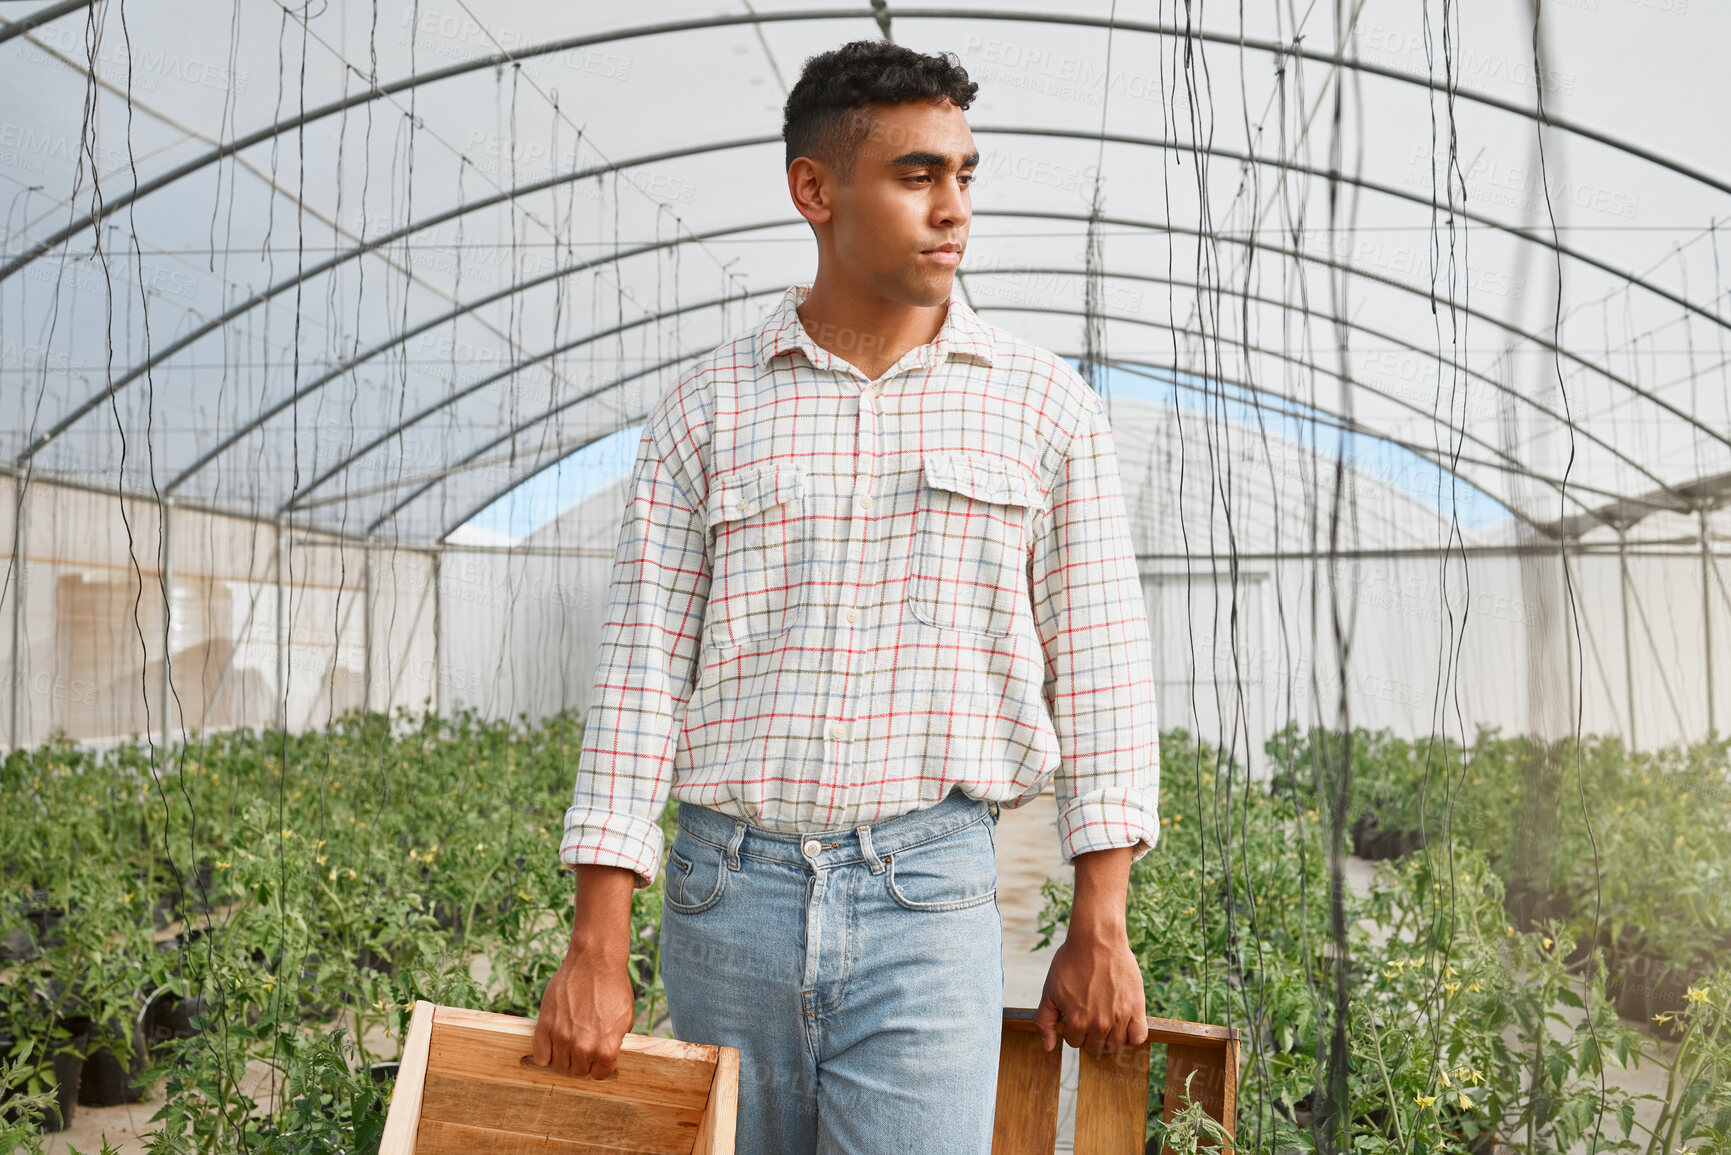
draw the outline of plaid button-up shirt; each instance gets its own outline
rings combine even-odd
[[[648,416],[629,487],[572,805],[566,814],[560,861],[629,867],[649,886],[664,849],[658,819],[670,794],[777,832],[800,833],[877,823],[936,803],[958,785],[968,796],[1015,807],[1054,783],[1063,856],[1132,845],[1138,858],[1158,840],[1158,738],[1148,625],[1111,432],[1101,398],[1063,359],[989,324],[952,296],[941,331],[876,380],[812,342],[796,311],[811,287],[795,284],[758,329],[720,346],[684,375]]]

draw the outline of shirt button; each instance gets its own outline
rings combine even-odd
[[[847,610],[845,617],[850,624],[857,622],[858,616],[858,612],[857,608],[851,608]]]
[[[820,843],[816,840],[807,840],[803,845],[803,852],[807,858],[816,858],[819,854],[821,850]]]
[[[857,500],[857,506],[862,511],[869,510],[872,502],[870,495],[860,495]]]
[[[847,731],[844,724],[838,723],[833,725],[830,732],[832,737],[839,740],[845,738]]]

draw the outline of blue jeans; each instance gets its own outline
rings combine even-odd
[[[1003,974],[994,853],[995,813],[955,790],[938,804],[873,826],[796,835],[774,834],[698,805],[681,805],[667,868],[659,953],[673,1031],[680,1040],[736,1046],[741,1054],[737,1149],[742,1155],[868,1155],[896,1152],[990,1155],[1001,1027]]]

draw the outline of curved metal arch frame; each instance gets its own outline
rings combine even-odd
[[[22,466],[54,440],[111,397],[180,352],[263,304],[307,281],[404,238],[480,209],[494,206],[512,198],[485,198],[470,205],[457,206],[354,246],[251,295],[179,337],[68,412],[20,453],[14,464]],[[734,146],[729,142],[636,158],[632,161],[602,166],[563,176],[569,182],[605,175],[625,167]],[[636,248],[613,256],[638,255],[668,246],[668,241]],[[544,281],[544,277],[486,299],[495,300]],[[520,195],[527,195],[544,187],[551,187],[549,182],[535,182],[536,187],[526,187]],[[474,302],[457,313],[472,311],[487,302]],[[681,244],[686,238],[674,238]]]
[[[0,44],[55,20],[63,16],[87,9],[93,4],[95,0],[62,0],[27,14],[0,28]]]
[[[1584,359],[1572,351],[1503,319],[1451,299],[1443,303],[1448,307],[1532,343],[1543,351],[1565,358],[1581,368],[1596,374],[1660,408],[1731,449],[1731,432],[1721,432],[1609,369]],[[1421,295],[1418,290],[1398,280],[1350,264],[1260,241],[1254,243],[1235,237],[1215,238],[1216,243],[1244,245],[1299,261],[1312,263],[1415,295]],[[1034,210],[1020,210],[1013,213],[978,213],[974,215],[1005,215],[1082,222],[1097,218],[1099,224],[1117,227],[1156,229],[1200,237],[1201,231],[1184,226],[1139,221],[1129,218],[1103,216],[1093,218],[1083,215]],[[1215,291],[1218,286],[1209,286],[1208,291]]]
[[[20,453],[14,464],[21,465],[112,396],[182,351],[250,311],[305,282],[395,242],[464,215],[563,185],[655,162],[772,143],[781,138],[765,136],[667,150],[526,183],[506,192],[442,211],[357,245],[248,297],[154,353],[104,389],[72,409]],[[284,408],[359,365],[418,334],[489,304],[555,279],[554,274],[544,274],[487,295],[399,333],[295,391],[288,399],[254,416],[252,424],[261,426]],[[1730,321],[1634,274],[1625,273],[1559,242],[1462,210],[1461,217],[1536,244],[1639,287],[1729,329]],[[1078,134],[1034,127],[983,126],[973,131],[984,134],[1025,135],[1097,140],[1168,150],[1183,147],[1165,139],[1124,134]],[[746,230],[718,229],[620,251],[607,257],[569,268],[579,271],[680,244],[698,242]],[[1320,178],[1331,174],[1311,166],[1224,149],[1211,149],[1209,154]],[[1431,202],[1410,192],[1344,175],[1345,183],[1415,204],[1427,205]],[[169,484],[170,493],[230,446],[237,436],[182,470]],[[1606,372],[1606,376],[1646,399],[1654,400],[1650,394]],[[1518,334],[1519,330],[1484,314],[1475,314]],[[1165,228],[1200,237],[1201,233],[1176,225]],[[1308,253],[1302,258],[1349,269]],[[1014,215],[1001,210],[988,210],[975,215]],[[1659,478],[1642,469],[1659,485]],[[772,222],[754,227],[777,227]]]
[[[1237,380],[1216,376],[1210,380],[1263,396],[1250,404],[1281,417],[1361,436],[1410,452],[1438,470],[1441,476],[1454,478],[1481,494],[1518,520],[1529,525],[1537,524],[1449,466],[1435,460],[1433,448],[1369,428],[1326,411],[1296,409],[1277,403],[1291,400],[1283,396]],[[1207,395],[1206,386],[1183,383],[1175,379],[1179,374],[1188,372],[1165,365],[1133,359],[1106,358],[1103,363],[1123,372],[1173,388]],[[1457,459],[1486,469],[1507,471],[1503,464],[1478,457],[1462,457]],[[1228,419],[1253,434],[1261,431],[1240,421]],[[1577,498],[1575,504],[1585,506]]]
[[[638,371],[582,396],[565,400],[518,424],[511,429],[479,445],[452,464],[450,474],[460,472],[463,466],[557,415],[561,412],[610,388],[641,376],[647,371]],[[494,492],[438,535],[441,541],[457,528],[505,494],[584,447],[580,445],[547,461],[537,462],[534,467]],[[429,481],[399,501],[369,526],[368,535],[373,534],[439,482],[442,478]],[[1147,319],[1105,314],[1104,319],[1180,333],[1205,336],[1197,330],[1178,327]],[[1507,471],[1522,474],[1549,486],[1568,498],[1570,488],[1557,479],[1534,473],[1515,463]],[[1066,316],[1084,316],[1076,310],[1050,309],[1003,306],[1004,311],[1030,312]],[[1337,376],[1335,371],[1280,354],[1279,359],[1331,377]],[[1463,437],[1498,457],[1505,457],[1499,448],[1465,431],[1459,431]],[[1372,389],[1394,403],[1427,417],[1432,416],[1409,402]],[[705,349],[662,362],[654,371],[709,352]],[[1387,434],[1363,429],[1364,434],[1395,444],[1399,442]],[[1458,471],[1426,455],[1432,464],[1448,473],[1458,475]],[[1586,486],[1572,488],[1602,496],[1611,496]],[[1470,478],[1460,474],[1462,481],[1482,491],[1481,487]],[[1262,353],[1272,352],[1240,342],[1239,346]],[[1588,508],[1578,497],[1573,499],[1584,511]],[[1513,515],[1527,520],[1522,512],[1511,509]],[[617,428],[598,435],[603,436],[616,432]],[[1171,372],[1191,372],[1172,367]]]
[[[1345,325],[1349,330],[1383,340],[1435,360],[1441,365],[1485,384],[1498,392],[1523,402],[1560,424],[1568,424],[1564,416],[1480,371],[1385,331],[1356,321],[1313,310],[1310,315],[1325,323]],[[1676,511],[1692,508],[1685,499],[1643,465],[1589,430],[1577,427],[1584,438],[1655,483],[1655,488],[1674,495],[1677,500]],[[1055,268],[1018,268],[1012,269],[981,271],[958,270],[957,277],[983,277],[1019,272],[1076,276],[1084,275],[1077,271]],[[1214,292],[1276,308],[1290,307],[1289,303],[1259,294],[1246,292],[1235,284],[1217,286]],[[1102,276],[1110,279],[1137,281],[1181,287],[1193,287],[1193,283],[1154,275],[1103,271]],[[1455,433],[1455,425],[1445,422],[1442,427]],[[1388,396],[1380,390],[1371,389],[1377,396]],[[1273,396],[1286,396],[1275,391],[1264,391]],[[1015,307],[988,305],[984,308]],[[1367,387],[1355,378],[1355,385]]]
[[[310,482],[294,497],[278,509],[279,517],[293,512],[306,496],[316,491],[363,457],[409,428],[526,367],[577,348],[594,340],[604,339],[626,329],[659,322],[687,312],[694,312],[737,299],[753,299],[781,292],[781,287],[746,293],[742,298],[718,298],[686,305],[566,342],[474,382],[424,407],[335,463]],[[1547,408],[1513,391],[1510,387],[1469,367],[1438,356],[1442,364],[1462,372],[1500,392],[1528,401],[1541,412],[1559,421],[1563,419]],[[1497,450],[1502,463],[1480,462],[1488,467],[1530,476],[1560,493],[1566,488],[1562,480],[1532,473]],[[1583,429],[1584,436],[1605,451],[1653,480],[1659,489],[1666,490],[1664,483],[1612,445]],[[1347,318],[1344,323],[1350,330],[1393,342],[1425,356],[1436,356],[1430,351]],[[1173,285],[1188,284],[1146,274],[1124,274],[1107,272],[1102,275],[1118,279]],[[1234,285],[1223,286],[1221,291],[1230,296],[1251,299],[1263,304],[1278,306],[1284,303],[1260,295],[1246,294]],[[1070,270],[1043,270],[1038,268],[958,273],[959,278],[989,276],[1004,272],[1053,272],[1073,276]],[[1370,394],[1388,399],[1418,414],[1435,418],[1407,402],[1368,385],[1360,383]],[[1383,436],[1405,447],[1405,442],[1386,434],[1374,434],[1368,427],[1355,423],[1355,431],[1372,436]],[[1577,489],[1602,497],[1617,496],[1595,487],[1576,485]],[[1254,386],[1266,396],[1280,397],[1295,404],[1301,403],[1277,391]],[[1311,406],[1318,411],[1342,419],[1327,408]],[[1319,312],[1318,319],[1331,323],[1337,319]],[[1685,508],[1687,503],[1679,494],[1675,508]],[[496,500],[509,490],[496,492],[490,500]],[[1576,503],[1585,511],[1588,507],[1577,499]],[[1467,483],[1483,489],[1469,479],[1463,478]],[[1448,424],[1450,432],[1458,432],[1453,425]],[[235,435],[228,440],[232,444],[240,435]]]
[[[609,390],[645,376],[657,373],[705,355],[712,350],[705,348],[684,353],[617,378],[578,397],[568,399],[542,413],[528,423],[517,426],[505,434],[482,444],[452,463],[443,474],[424,483],[369,524],[366,536],[376,535],[384,524],[396,518],[402,511],[428,491],[489,451],[544,422],[564,410]],[[449,534],[493,503],[545,469],[550,468],[602,437],[613,434],[635,422],[628,422],[606,431],[537,466],[508,485],[491,493],[487,499],[439,534],[436,540],[442,544]]]
[[[368,88],[239,137],[146,182],[104,204],[102,210],[75,220],[0,267],[0,283],[40,256],[128,205],[232,154],[365,103],[426,84],[577,48],[651,36],[740,25],[807,20],[879,19],[884,12],[875,5],[866,9],[819,9],[723,15],[612,30],[525,46],[515,52],[499,52]],[[1264,39],[1142,21],[1124,21],[1066,13],[936,7],[897,9],[892,15],[902,19],[946,19],[1059,24],[1196,40],[1265,53],[1277,58],[1292,56],[1313,63],[1395,81],[1509,113],[1625,153],[1730,195],[1731,182],[1582,124],[1467,89],[1446,90],[1429,79],[1347,56]]]
[[[655,324],[683,314],[742,300],[748,300],[785,291],[784,287],[750,292],[738,296],[720,297],[683,306],[588,334],[579,339],[562,343],[532,357],[476,381],[427,405],[343,458],[316,477],[279,507],[278,516],[285,516],[300,508],[310,495],[350,468],[362,458],[410,428],[501,380],[513,376],[525,366],[555,357],[586,345],[647,324]],[[584,400],[610,387],[611,383],[601,389],[586,395]],[[493,498],[502,497],[509,490],[500,490]]]
[[[264,408],[247,423],[229,434],[176,475],[163,490],[172,494],[189,479],[272,418],[370,360],[423,333],[452,322],[479,309],[558,278],[576,274],[635,256],[660,251],[669,242],[659,242],[619,251],[602,258],[564,266],[465,303],[425,321],[419,322],[339,364]],[[680,243],[696,242],[770,228],[785,227],[787,221],[774,221],[714,230],[687,238]],[[517,362],[514,368],[528,367],[552,353]],[[308,487],[315,488],[329,478],[322,476]],[[400,431],[404,426],[399,425],[390,434]]]
[[[1685,422],[1730,445],[1731,441],[1702,423],[1614,373],[1509,322],[1464,304],[1450,301],[1450,306],[1557,355],[1565,357],[1591,372],[1596,373],[1670,412]],[[1250,246],[1296,260],[1309,262],[1376,282],[1415,296],[1419,295],[1419,290],[1397,279],[1372,272],[1321,255],[1289,249],[1259,239],[1254,242],[1239,238],[1231,238],[1224,243]],[[1102,223],[1145,230],[1173,232],[1200,238],[1201,230],[1169,223],[1137,221],[1129,218],[1101,217]],[[1022,217],[1038,219],[1056,219],[1086,224],[1087,216],[1035,210],[985,210],[974,215],[978,217]],[[1473,374],[1501,392],[1557,421],[1561,419],[1534,399],[1479,374]],[[256,420],[224,441],[224,449],[259,427],[260,422]],[[1627,457],[1593,434],[1581,429],[1583,434],[1619,459],[1627,461]],[[1649,470],[1630,461],[1631,465],[1650,479],[1664,485]],[[674,238],[639,250],[684,243],[684,239]],[[773,222],[740,227],[741,231],[777,227]],[[208,453],[201,458],[201,467],[214,459],[215,454]],[[179,487],[191,474],[183,474],[171,484]],[[729,230],[711,230],[705,237],[725,235]],[[550,279],[559,273],[555,271],[542,276],[542,280]],[[1233,291],[1229,286],[1217,286],[1218,291]],[[790,219],[782,224],[795,225],[802,222]],[[1331,319],[1320,313],[1312,313],[1323,319]],[[1244,344],[1234,340],[1235,347]],[[1426,414],[1430,419],[1435,420],[1434,415]]]

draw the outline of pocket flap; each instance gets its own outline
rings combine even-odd
[[[721,522],[746,518],[757,512],[804,496],[804,470],[796,464],[781,463],[736,471],[712,483],[706,513],[706,527],[712,527]]]
[[[1021,465],[1012,461],[980,454],[948,453],[927,456],[922,463],[926,483],[934,487],[959,493],[980,501],[1029,507],[1038,507],[1041,493],[1033,475]]]

